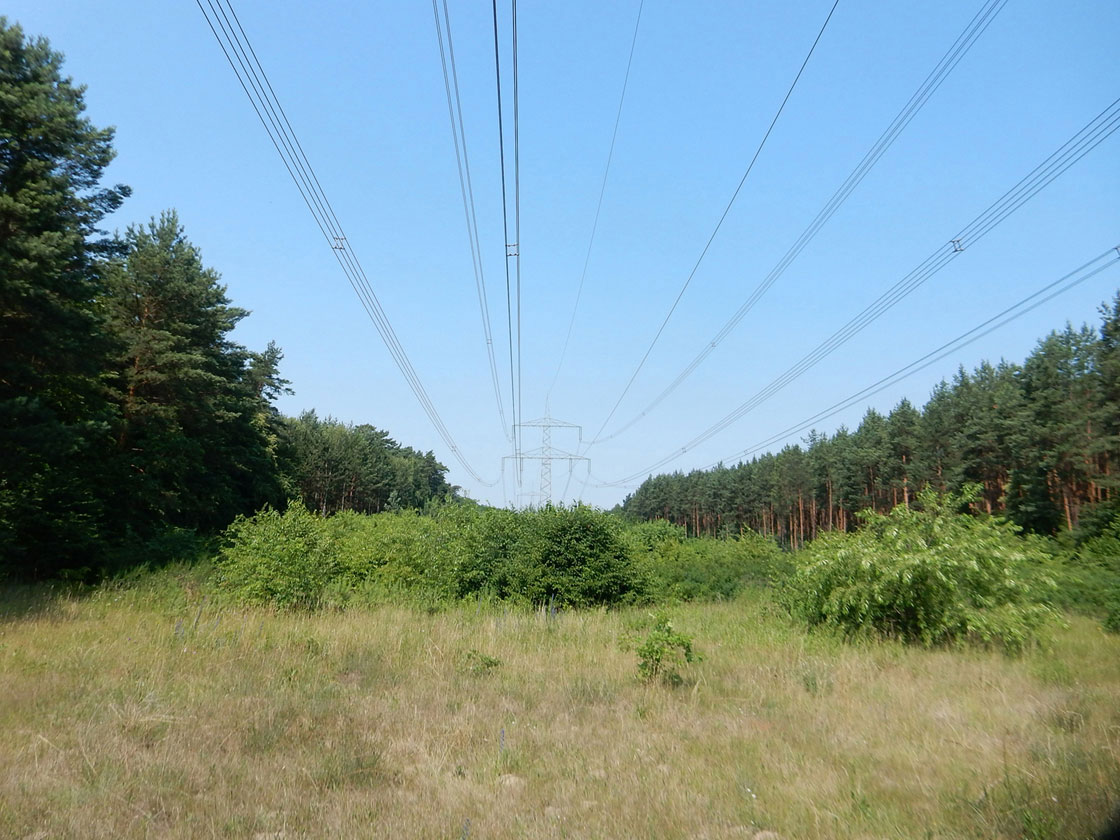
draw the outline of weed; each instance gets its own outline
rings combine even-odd
[[[821,673],[816,667],[808,667],[803,670],[801,677],[802,684],[808,694],[814,697],[818,697],[830,692],[832,688],[832,682],[831,677],[827,672]]]
[[[679,668],[702,660],[701,654],[693,650],[691,637],[679,633],[674,630],[671,622],[665,615],[657,615],[653,628],[636,650],[639,659],[638,672],[641,679],[647,682],[659,680],[668,685],[676,686],[682,684],[684,680],[679,672]]]
[[[483,653],[471,647],[463,656],[464,665],[467,672],[478,675],[486,674],[497,668],[503,664],[501,660]]]

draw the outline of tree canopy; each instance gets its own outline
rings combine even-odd
[[[1006,514],[1026,529],[1043,534],[1084,530],[1088,535],[1120,508],[1116,476],[1120,453],[1120,294],[1102,309],[1100,329],[1066,327],[1043,338],[1023,364],[984,362],[970,373],[961,368],[951,380],[939,383],[920,410],[904,399],[887,416],[871,408],[854,431],[842,427],[831,435],[814,431],[803,442],[741,463],[709,470],[651,476],[623,504],[625,512],[642,519],[662,518],[686,527],[693,534],[736,533],[748,527],[796,546],[822,532],[855,528],[855,512],[866,509],[885,513],[898,505],[906,506],[923,487],[956,494],[972,483],[980,487],[975,504],[987,514]]]
[[[91,488],[101,472],[112,411],[100,379],[108,351],[97,303],[103,291],[96,260],[108,247],[96,227],[106,214],[117,208],[129,193],[127,186],[99,187],[102,172],[113,158],[112,129],[97,129],[84,115],[84,89],[61,74],[62,57],[43,38],[27,39],[19,26],[0,18],[0,450],[3,466],[0,482],[0,554],[13,563],[46,571],[47,557],[74,558],[93,549],[103,512]]]
[[[129,196],[127,186],[102,187],[101,177],[114,155],[112,129],[95,127],[84,115],[83,89],[62,74],[62,56],[0,17],[0,576],[42,577],[65,572],[88,577],[130,555],[125,549],[180,528],[204,534],[217,532],[238,516],[300,496],[320,512],[415,507],[454,493],[434,455],[403,446],[372,426],[349,427],[308,413],[297,419],[283,419],[273,404],[288,389],[278,370],[283,353],[274,343],[256,353],[232,340],[233,327],[249,313],[231,302],[217,272],[207,267],[174,211],[110,237],[97,226]]]

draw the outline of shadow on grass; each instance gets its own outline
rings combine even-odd
[[[8,584],[0,585],[0,622],[9,622],[32,618],[62,614],[62,603],[87,597],[93,590],[91,586],[62,582],[28,584]]]
[[[102,593],[131,593],[150,606],[179,607],[197,602],[212,591],[213,558],[217,552],[217,539],[198,536],[187,531],[175,531],[147,540],[136,540],[115,546],[106,552],[103,566],[95,571],[84,569],[73,579],[60,579],[31,582],[11,581],[0,583],[0,623],[53,615],[61,618],[65,613],[64,605],[80,602]]]

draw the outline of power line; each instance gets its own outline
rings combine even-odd
[[[585,462],[589,465],[591,460],[576,453],[554,448],[552,444],[552,429],[576,430],[577,436],[576,446],[582,441],[582,427],[572,423],[555,419],[549,415],[546,408],[546,416],[520,424],[525,428],[540,428],[542,435],[542,446],[535,450],[523,450],[518,457],[522,460],[540,461],[540,496],[547,504],[552,502],[552,461],[567,461],[569,468],[569,484],[575,462]],[[567,494],[567,483],[563,494]]]
[[[505,249],[504,265],[505,269],[507,314],[507,328],[509,348],[511,407],[514,423],[511,431],[515,456],[520,450],[520,441],[517,425],[520,419],[519,403],[517,385],[517,369],[514,359],[514,312],[512,298],[509,258],[517,253],[518,247],[516,241],[511,243],[509,235],[508,205],[506,176],[503,110],[502,103],[500,59],[497,0],[492,0],[496,89],[502,204],[503,230]],[[516,480],[519,487],[520,481],[520,470],[516,470]]]
[[[638,11],[632,37],[628,59],[605,167],[598,198],[591,232],[571,316],[555,373],[546,395],[546,400],[550,397],[560,375],[566,356],[579,306],[594,243],[614,151],[629,79],[644,4],[644,0],[639,0]]]
[[[574,468],[572,464],[569,464],[569,468],[568,477],[566,481],[564,489],[560,497],[561,501],[567,498],[568,491],[574,474]],[[582,494],[587,485],[587,481],[590,477],[590,458],[585,458],[587,469],[587,476],[581,488],[580,494],[576,501],[582,500]]]
[[[452,33],[447,0],[443,0],[443,23],[442,27],[437,0],[432,0],[432,4],[455,152],[477,293],[490,372],[502,430],[507,439],[512,441],[511,429],[506,419],[494,350],[482,259],[482,251],[478,233],[477,218],[467,147]],[[444,30],[446,30],[447,49],[444,48]],[[448,66],[448,57],[450,61],[450,76]]]
[[[925,369],[1077,286],[1101,273],[1120,261],[1120,246],[1111,248],[1055,281],[1041,288],[968,331],[855,393],[809,417],[743,450],[704,467],[703,471],[709,471],[729,462],[736,462],[807,430],[868,398],[880,393],[912,375]],[[616,482],[604,482],[592,485],[598,487],[626,486]],[[1107,256],[1109,261],[1101,263]]]
[[[840,0],[835,0],[813,43],[757,148],[745,172],[724,209],[711,234],[654,337],[592,441],[588,444],[588,448],[597,442],[641,370],[672,316],[716,237],[732,206],[747,180],[765,145],[820,41],[838,5]]]
[[[490,487],[495,482],[485,483],[463,455],[431,401],[349,243],[344,231],[307,157],[229,0],[206,0],[209,12],[200,0],[195,1],[253,108],[335,257],[402,374],[436,430],[456,459],[472,478]]]
[[[1120,127],[1120,99],[1117,99],[1038,166],[917,267],[897,282],[867,307],[786,371],[719,421],[692,439],[682,447],[646,468],[612,483],[625,484],[667,464],[725,429],[767,400],[841,346],[929,279],[968,247],[974,244]]]
[[[646,416],[680,386],[718,347],[784,273],[837,211],[941,85],[1004,6],[1008,0],[989,0],[977,13],[887,128],[788,250],[717,333],[704,344],[703,348],[672,382],[637,414],[609,435],[597,437],[593,442],[602,443],[618,437]]]
[[[793,435],[809,429],[822,420],[829,418],[890,387],[903,379],[928,367],[1033,310],[1120,262],[1120,246],[1111,248],[1069,273],[1041,288],[973,328],[914,361],[814,415],[730,457],[704,468],[709,471],[726,461],[739,460],[773,445]]]
[[[520,242],[520,177],[519,154],[519,94],[517,0],[511,0],[513,117],[514,179],[514,238],[516,243],[515,260],[515,276],[517,309],[516,313],[517,363],[517,384],[518,450],[520,451],[522,439],[521,434],[523,413],[522,408],[522,305]]]

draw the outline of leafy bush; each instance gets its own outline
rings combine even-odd
[[[243,601],[251,603],[270,603],[283,607],[312,607],[318,604],[325,588],[338,574],[337,542],[332,536],[325,520],[311,513],[299,502],[292,502],[284,513],[268,508],[251,517],[238,517],[226,532],[227,541],[220,553],[217,566],[219,584]]]
[[[675,631],[670,620],[665,615],[658,615],[654,617],[654,625],[646,637],[636,649],[638,657],[638,672],[641,679],[648,682],[659,679],[667,685],[679,685],[684,681],[678,669],[692,663],[702,661],[702,656],[692,648],[692,638]]]
[[[680,534],[673,534],[659,543],[643,545],[642,534],[633,539],[650,577],[650,591],[656,601],[721,600],[732,598],[746,586],[767,586],[788,575],[788,559],[774,541],[750,532],[731,539],[697,538],[685,539],[682,528]]]
[[[477,675],[486,674],[495,669],[503,664],[501,660],[483,653],[471,647],[463,656],[464,669],[468,672]]]
[[[1103,613],[1103,624],[1106,630],[1113,633],[1120,633],[1120,515],[1116,515],[1099,536],[1086,542],[1079,553],[1079,558],[1086,569],[1092,571],[1098,579],[1098,585],[1094,593],[1099,600]]]
[[[608,514],[580,505],[569,508],[549,505],[542,509],[523,513],[525,527],[518,554],[507,566],[509,592],[535,604],[555,600],[559,605],[576,607],[619,603],[636,599],[644,589],[643,582],[621,533],[619,521]]]
[[[336,571],[342,584],[353,587],[373,582],[385,591],[404,590],[424,590],[435,593],[444,590],[439,579],[437,558],[441,549],[440,531],[436,519],[406,510],[372,515],[366,515],[349,512],[337,515],[325,520],[326,526],[333,536],[336,549],[338,567]]]
[[[1098,534],[1074,550],[1058,541],[1051,542],[1054,557],[1052,567],[1048,570],[1057,585],[1051,601],[1054,606],[1103,619],[1108,623],[1108,616],[1115,611],[1117,615],[1116,622],[1120,625],[1120,516],[1098,530]]]
[[[173,564],[191,563],[212,555],[214,541],[189,529],[170,527],[150,534],[142,535],[130,530],[117,543],[106,548],[102,565],[103,571],[116,576],[129,574],[135,570],[141,573]]]
[[[1066,610],[1095,617],[1103,617],[1113,600],[1120,600],[1120,575],[1098,565],[1084,562],[1077,556],[1059,552],[1041,573],[1054,582],[1055,586],[1048,600],[1051,605]]]
[[[687,538],[686,530],[680,526],[663,519],[654,519],[646,521],[627,523],[625,527],[625,535],[632,548],[638,552],[651,552],[668,543],[683,543]]]
[[[798,566],[784,593],[791,612],[813,625],[831,625],[849,633],[872,632],[926,645],[966,642],[997,645],[1014,652],[1029,644],[1053,611],[1044,603],[1051,585],[1038,572],[1049,560],[1036,541],[1019,537],[1014,526],[954,512],[973,497],[972,490],[961,496],[939,497],[930,491],[920,495],[915,508],[896,507],[890,514],[863,513],[864,527],[856,533],[827,535],[811,543],[798,557]]]
[[[1120,590],[1115,590],[1112,594],[1110,601],[1107,605],[1107,611],[1102,623],[1105,629],[1110,632],[1120,634]]]
[[[468,508],[460,506],[444,508],[439,515],[444,531],[444,549],[441,555],[441,574],[455,597],[466,597],[482,593],[498,598],[516,597],[511,571],[524,553],[529,514],[494,508]]]
[[[228,529],[218,566],[220,583],[242,601],[290,606],[345,603],[356,593],[368,600],[409,598],[430,605],[479,594],[534,603],[551,602],[564,607],[612,604],[639,599],[646,588],[615,517],[586,507],[554,507],[522,512],[451,506],[424,516],[410,511],[369,515],[346,513],[322,519],[295,501],[285,513],[267,509],[253,517],[239,519]]]
[[[1078,553],[1079,558],[1083,564],[1095,566],[1120,576],[1120,514],[1109,523],[1100,535],[1089,540],[1083,545]]]

